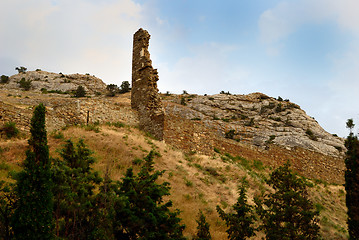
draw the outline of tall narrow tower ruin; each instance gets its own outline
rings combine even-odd
[[[149,133],[159,140],[163,140],[164,122],[164,109],[158,92],[157,83],[159,79],[157,69],[152,68],[152,63],[148,49],[149,45],[150,34],[141,28],[134,34],[133,43],[132,72],[131,108],[138,111],[139,116],[140,128]]]

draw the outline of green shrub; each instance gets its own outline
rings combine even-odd
[[[4,84],[9,82],[9,77],[5,75],[1,75],[1,83],[5,83]]]
[[[136,158],[132,161],[133,166],[134,165],[141,165],[143,161],[142,159]]]
[[[192,187],[193,186],[193,182],[185,178],[184,181],[185,179],[185,185],[188,187]]]
[[[48,92],[46,88],[41,88],[41,92],[44,94],[47,94]]]
[[[17,123],[13,122],[9,121],[11,122],[6,122],[2,128],[2,130],[5,134],[8,139],[9,137],[9,139],[18,135],[19,134],[19,130],[17,129],[16,124]]]
[[[97,133],[101,132],[100,131],[100,129],[98,125],[94,124],[88,124],[90,125],[85,125],[84,128],[86,131],[93,131]]]
[[[181,105],[186,106],[187,105],[186,101],[184,97],[182,97],[181,100]]]
[[[61,131],[56,130],[52,132],[51,136],[56,139],[64,139],[64,135],[63,134]]]
[[[284,110],[281,103],[279,103],[276,108],[275,111],[278,113],[283,111]]]
[[[217,148],[215,146],[213,150],[217,153],[221,153],[221,151]]]
[[[21,88],[26,91],[30,90],[32,86],[31,80],[27,80],[24,78],[22,78],[19,83],[20,87]]]
[[[78,98],[81,97],[85,97],[86,93],[86,91],[83,86],[80,85],[80,87],[79,85],[75,92],[75,95],[74,96]]]

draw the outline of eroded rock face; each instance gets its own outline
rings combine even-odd
[[[19,82],[23,79],[27,81],[31,81],[31,86],[30,90],[36,92],[41,92],[41,90],[54,91],[68,92],[75,91],[78,86],[83,86],[86,92],[86,95],[93,96],[106,93],[106,84],[100,79],[96,77],[89,74],[84,75],[82,74],[69,74],[55,73],[44,71],[39,70],[37,71],[29,71],[25,73],[21,73],[11,76],[8,84],[2,84],[0,88],[9,89],[21,89]]]
[[[150,54],[148,50],[150,35],[146,30],[140,29],[134,34],[133,43],[132,75],[131,105],[132,108],[138,111],[139,115],[140,128],[149,133],[159,140],[163,140],[164,120],[164,109],[157,88],[157,82],[159,79],[157,70],[152,67],[152,62],[150,58]]]

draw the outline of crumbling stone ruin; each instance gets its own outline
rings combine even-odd
[[[148,50],[150,35],[147,31],[141,28],[134,34],[133,43],[132,73],[131,108],[137,110],[139,117],[140,128],[149,133],[159,140],[163,140],[164,124],[164,109],[160,97],[158,93],[157,82],[159,79],[157,69],[152,68],[152,62],[150,58],[150,54]]]

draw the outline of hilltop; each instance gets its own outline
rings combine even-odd
[[[345,150],[343,139],[326,132],[314,119],[310,117],[297,105],[288,100],[276,99],[261,93],[255,93],[247,95],[233,95],[226,93],[204,96],[192,94],[161,94],[165,112],[164,141],[158,141],[138,129],[138,114],[131,109],[131,93],[122,94],[112,97],[106,97],[106,84],[96,77],[85,75],[67,75],[50,73],[43,71],[32,71],[11,76],[8,84],[1,84],[0,103],[0,126],[9,121],[14,121],[24,136],[20,138],[11,140],[2,139],[0,143],[1,151],[1,160],[7,167],[1,169],[2,178],[6,178],[6,171],[11,170],[19,170],[27,144],[28,129],[33,107],[41,102],[45,104],[47,111],[47,127],[52,155],[57,155],[56,151],[67,138],[84,138],[86,143],[94,152],[97,162],[95,168],[103,173],[110,168],[112,179],[120,179],[128,166],[136,166],[134,159],[143,157],[153,148],[162,156],[156,159],[156,169],[167,170],[163,180],[170,182],[172,187],[170,199],[174,200],[174,206],[182,210],[181,216],[187,226],[186,231],[187,236],[193,235],[196,227],[195,218],[198,209],[202,209],[208,217],[214,239],[226,239],[224,223],[219,220],[215,208],[218,203],[225,208],[234,203],[237,197],[237,185],[242,176],[247,176],[250,183],[249,199],[251,203],[254,195],[269,188],[263,181],[272,169],[290,160],[294,169],[304,176],[310,178],[314,185],[309,189],[311,198],[321,212],[321,233],[325,239],[346,239],[346,231],[345,192],[342,186],[344,170],[344,162],[343,158]],[[80,98],[73,98],[70,92],[80,86],[85,86],[88,97]],[[18,83],[23,78],[31,80],[32,88],[28,91],[21,90]],[[47,93],[42,88],[55,91]]]

